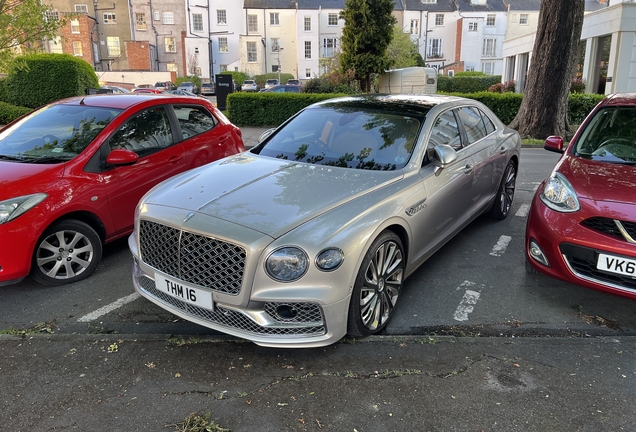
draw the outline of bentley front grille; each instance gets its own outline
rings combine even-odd
[[[164,273],[182,281],[222,293],[235,295],[239,293],[242,285],[246,259],[246,252],[243,247],[216,239],[181,230],[146,220],[140,220],[140,248],[141,258],[143,262]]]

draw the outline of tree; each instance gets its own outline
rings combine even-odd
[[[198,54],[193,52],[192,50],[188,50],[188,64],[187,71],[189,75],[197,75],[198,69],[199,69]]]
[[[384,72],[392,66],[386,52],[393,34],[393,30],[396,20],[391,14],[394,6],[393,0],[346,0],[344,10],[340,12],[340,17],[345,20],[341,42],[341,51],[340,62],[343,74],[349,70],[353,71],[356,78],[368,93],[371,88],[371,74]]]
[[[537,32],[523,100],[516,116],[510,126],[518,131],[522,137],[530,137],[542,139],[550,135],[565,136],[569,128],[567,117],[568,97],[576,66],[578,46],[581,34],[584,14],[585,0],[542,0],[540,9]]]
[[[40,51],[42,40],[51,39],[57,36],[58,29],[65,24],[66,20],[59,20],[51,7],[41,4],[40,0],[0,0],[0,70],[4,70],[12,58],[21,53]]]
[[[419,66],[418,57],[421,58],[419,54],[417,43],[411,39],[409,34],[404,32],[399,26],[394,26],[392,39],[387,49],[387,56],[391,62],[393,68],[402,68],[415,66]]]

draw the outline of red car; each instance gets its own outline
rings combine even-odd
[[[154,88],[135,88],[131,91],[134,93],[146,93],[157,94],[161,94],[165,93],[164,89],[160,88],[156,88],[152,87]]]
[[[636,299],[636,93],[609,95],[591,111],[567,147],[561,137],[548,137],[544,147],[548,150],[563,153],[553,172],[539,187],[534,197],[526,226],[526,254],[528,270],[534,271],[585,287],[606,291]]]
[[[135,208],[141,197],[156,184],[176,174],[244,150],[240,130],[206,99],[165,95],[121,95],[77,97],[55,102],[13,122],[0,131],[0,237],[0,286],[18,282],[30,273],[39,283],[59,285],[80,280],[90,275],[99,263],[103,244],[127,235],[132,231]]]

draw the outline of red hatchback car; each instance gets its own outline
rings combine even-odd
[[[206,99],[165,95],[114,95],[107,94],[66,99],[46,106],[8,125],[0,131],[0,238],[4,247],[0,247],[0,286],[18,282],[30,273],[39,283],[59,285],[80,280],[90,275],[99,263],[103,244],[127,235],[132,231],[135,208],[141,197],[151,188],[171,176],[245,150],[240,131]]]
[[[550,176],[540,185],[534,197],[526,228],[526,252],[528,271],[535,271],[582,286],[614,293],[636,299],[636,94],[612,94],[598,104],[583,123],[566,148],[561,137],[548,137],[544,148],[563,154]]]

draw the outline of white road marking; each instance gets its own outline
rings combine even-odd
[[[121,298],[110,304],[98,309],[95,311],[81,317],[76,322],[90,322],[122,306],[135,300],[141,296],[136,292],[125,297]]]
[[[531,205],[523,203],[525,204],[522,204],[516,213],[515,216],[522,217],[526,217],[529,211]]]
[[[461,285],[456,288],[456,291],[458,291],[464,288],[477,286],[476,285],[476,284],[477,283],[466,280],[460,284]]]
[[[502,235],[490,253],[491,256],[501,256],[505,252],[507,247],[511,240],[511,236]]]
[[[474,310],[474,306],[477,302],[480,296],[479,292],[467,289],[460,303],[454,313],[453,318],[458,321],[468,321],[468,315]]]

